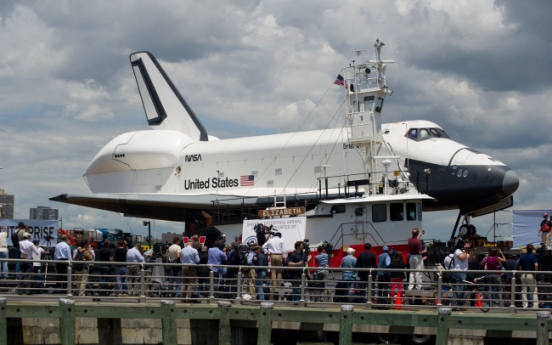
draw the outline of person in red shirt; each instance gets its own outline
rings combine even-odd
[[[422,243],[420,237],[425,233],[422,229],[421,233],[416,227],[412,231],[412,237],[408,239],[408,243],[410,254],[409,262],[410,268],[418,272],[410,272],[409,279],[409,283],[408,290],[413,290],[415,287],[418,291],[422,289],[422,272],[419,271],[424,268],[423,261],[423,254],[426,254],[427,250],[423,250]]]
[[[538,236],[542,238],[541,239],[542,244],[546,249],[550,249],[550,232],[552,227],[552,223],[549,219],[548,213],[544,213],[543,215],[544,219],[541,223],[538,233]]]

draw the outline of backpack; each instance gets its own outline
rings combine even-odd
[[[76,253],[74,261],[80,262],[78,263],[74,263],[72,268],[76,271],[80,271],[84,270],[87,266],[83,261],[88,261],[89,259],[90,254],[87,249],[82,250],[79,248]]]
[[[13,246],[19,248],[19,239],[18,232],[22,230],[20,228],[19,230],[12,232],[11,238]]]
[[[242,252],[241,254],[240,252],[240,265],[244,266],[248,266],[249,265],[247,260],[247,256],[246,252]]]
[[[443,272],[442,277],[443,283],[448,284],[455,284],[456,282],[456,276],[451,272]],[[447,256],[451,258],[447,267],[444,268],[448,271],[454,269],[455,265],[454,254],[450,254]]]

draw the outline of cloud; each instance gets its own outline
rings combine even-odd
[[[153,53],[211,134],[224,138],[282,132],[340,126],[335,117],[343,111],[340,88],[331,84],[338,73],[354,59],[369,59],[376,37],[385,42],[384,57],[396,60],[388,68],[388,85],[396,92],[387,100],[383,121],[426,119],[440,124],[452,138],[505,162],[517,172],[522,183],[515,197],[515,208],[541,207],[551,191],[542,184],[551,168],[549,134],[552,125],[550,91],[550,11],[547,1],[541,0],[531,6],[512,0],[453,1],[416,0],[340,1],[202,1],[119,1],[81,2],[33,1],[26,2],[4,1],[0,6],[0,128],[2,152],[0,187],[16,195],[16,217],[26,218],[29,208],[44,204],[60,208],[66,226],[130,227],[143,232],[138,220],[125,219],[116,214],[48,202],[48,198],[64,192],[89,192],[81,176],[94,154],[118,133],[148,129],[128,58],[131,52],[146,50]],[[434,214],[426,229],[447,234],[455,216]],[[182,225],[160,222],[158,227],[180,231]],[[365,49],[360,58],[352,56],[352,50]],[[488,228],[489,219],[480,220]]]

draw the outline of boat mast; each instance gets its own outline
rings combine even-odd
[[[385,98],[391,95],[392,91],[388,89],[385,77],[385,72],[387,64],[395,62],[391,60],[381,60],[381,49],[385,44],[377,39],[374,45],[375,53],[375,60],[370,60],[366,63],[356,64],[354,59],[349,67],[344,68],[346,108],[346,117],[349,125],[348,138],[349,144],[358,149],[363,159],[365,172],[369,185],[364,187],[365,192],[374,195],[378,193],[381,172],[377,171],[376,155],[383,142],[383,138],[381,130],[381,114]],[[361,51],[354,51],[356,56],[360,56]]]

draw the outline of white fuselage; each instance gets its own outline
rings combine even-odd
[[[279,194],[284,191],[289,194],[314,192],[318,190],[318,177],[350,174],[360,174],[364,172],[362,160],[355,149],[343,146],[347,139],[346,130],[336,129],[332,130],[279,134],[255,137],[222,140],[193,142],[182,133],[162,130],[127,133],[115,138],[102,149],[94,159],[86,171],[84,177],[93,193],[175,193],[192,195],[207,193],[225,195],[268,195]],[[244,186],[240,178],[249,175],[254,175],[253,184]],[[339,182],[343,187],[343,181],[337,179],[331,182],[336,186]]]
[[[319,191],[319,179],[328,178],[330,188],[343,188],[347,180],[367,178],[360,152],[352,145],[347,143],[347,129],[342,129],[323,130],[211,141],[193,141],[180,132],[168,130],[144,131],[126,133],[115,138],[100,151],[85,172],[84,177],[93,193],[153,193],[195,195],[206,194],[252,196],[288,195],[314,193]],[[447,138],[433,138],[417,142],[404,137],[407,129],[416,126],[439,128],[436,124],[426,121],[412,121],[404,123],[395,123],[382,125],[385,140],[394,154],[398,157],[390,168],[390,174],[400,166],[405,167],[405,158],[443,167],[458,166],[506,166],[486,155],[469,150],[466,146]],[[384,169],[379,165],[372,181],[380,181]],[[378,153],[382,156],[392,154],[383,145]],[[242,182],[242,176],[254,175],[250,184]]]

